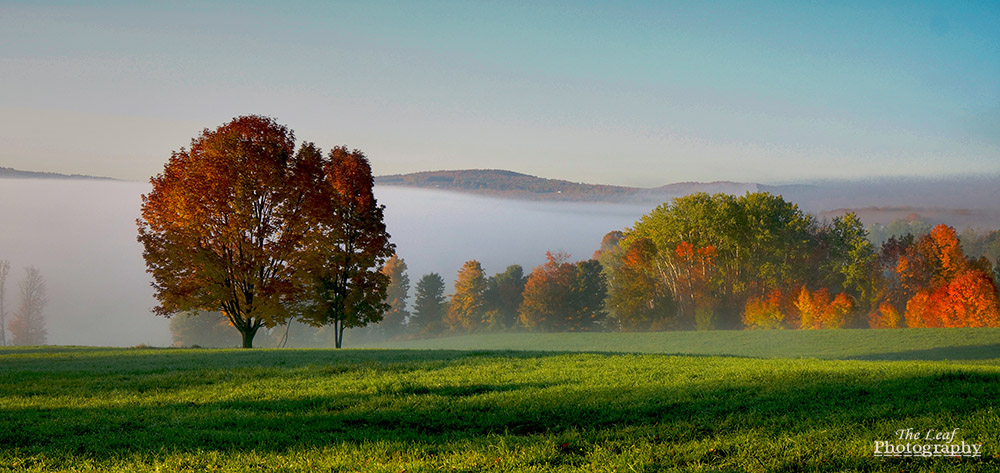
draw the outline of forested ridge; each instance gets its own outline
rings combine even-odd
[[[653,188],[580,183],[557,179],[551,179],[505,170],[448,170],[389,175],[376,177],[376,184],[383,185],[415,187],[472,193],[498,197],[521,198],[536,200],[569,201],[602,201],[617,202],[622,201],[661,202],[667,198],[697,192],[717,192],[741,194],[745,192],[758,190],[761,186],[757,184],[722,181],[705,183],[695,182],[675,183]]]
[[[105,180],[113,180],[112,178],[77,174],[65,174],[48,172],[25,171],[4,167],[0,167],[0,178],[40,179],[82,179]]]

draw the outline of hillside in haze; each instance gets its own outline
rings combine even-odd
[[[618,203],[654,206],[678,197],[698,192],[738,195],[760,191],[779,195],[821,218],[830,218],[853,211],[866,223],[888,223],[895,220],[922,220],[933,223],[943,223],[960,228],[969,227],[1000,227],[1000,175],[991,175],[939,178],[883,178],[819,181],[807,184],[775,185],[723,181],[707,182],[683,182],[648,188],[583,183],[539,177],[507,170],[490,169],[432,171],[379,176],[375,178],[377,186],[405,187],[464,193],[488,197],[548,202]],[[111,178],[86,175],[28,171],[0,167],[0,179],[116,180]]]
[[[779,195],[822,218],[837,216],[849,211],[855,212],[867,223],[886,223],[899,219],[918,219],[960,227],[1000,227],[1000,176],[994,175],[956,177],[888,178],[820,181],[808,184],[772,185],[723,181],[674,183],[652,188],[644,188],[578,183],[569,181],[543,178],[505,170],[453,170],[382,176],[376,177],[376,183],[385,186],[400,186],[468,193],[492,197],[542,201],[627,203],[654,205],[696,192],[735,194],[761,191]]]
[[[380,185],[413,187],[471,193],[488,196],[533,200],[591,202],[644,202],[659,203],[677,196],[698,192],[740,194],[757,191],[760,186],[756,184],[725,182],[697,183],[676,183],[654,188],[644,188],[580,183],[563,180],[543,178],[506,170],[449,170],[380,176],[376,177],[376,184]]]
[[[43,172],[25,171],[4,167],[0,167],[0,178],[35,179],[80,179],[103,180],[115,180],[111,178],[85,175],[74,174],[70,175],[57,173]]]

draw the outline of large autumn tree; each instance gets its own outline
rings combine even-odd
[[[303,143],[296,154],[294,132],[264,116],[241,116],[214,130],[205,129],[188,148],[173,152],[162,173],[151,179],[152,191],[142,197],[141,217],[137,222],[148,271],[152,274],[157,314],[166,316],[187,311],[219,311],[241,334],[243,347],[250,348],[259,329],[284,324],[296,315],[313,324],[365,320],[370,318],[349,319],[356,312],[371,312],[366,306],[373,296],[380,315],[385,279],[372,276],[392,252],[381,219],[381,209],[371,196],[372,178],[364,155],[335,147],[327,160],[312,143]]]
[[[308,206],[309,225],[304,232],[303,249],[297,260],[299,280],[304,288],[305,296],[296,306],[301,308],[300,319],[313,326],[332,325],[336,348],[342,348],[344,329],[360,327],[381,321],[384,313],[390,307],[385,301],[391,278],[381,270],[394,251],[394,245],[390,241],[384,222],[384,206],[378,204],[373,193],[374,182],[369,161],[359,150],[348,151],[346,147],[334,147],[322,165],[322,177],[316,192],[312,194],[313,204]],[[309,143],[302,148],[320,154]]]

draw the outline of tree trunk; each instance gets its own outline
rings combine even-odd
[[[334,323],[335,347],[338,349],[342,348],[343,335],[344,327],[342,321],[335,321]]]
[[[245,331],[241,331],[242,339],[242,347],[247,349],[252,348],[252,343],[256,333],[258,329],[254,328],[255,329],[248,329]]]

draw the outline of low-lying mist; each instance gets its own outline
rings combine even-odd
[[[12,268],[7,285],[8,315],[15,310],[18,299],[17,285],[27,266],[37,266],[47,284],[49,302],[45,310],[49,344],[70,345],[130,346],[140,344],[166,346],[171,344],[168,321],[149,312],[155,303],[136,235],[135,221],[139,214],[140,195],[149,191],[149,184],[136,182],[30,179],[2,179],[0,183],[0,259],[10,260]],[[424,274],[437,271],[449,284],[464,261],[477,258],[489,275],[503,271],[509,264],[521,264],[527,272],[545,261],[545,251],[566,251],[574,260],[590,258],[606,232],[627,227],[652,207],[648,205],[536,202],[496,199],[430,190],[376,186],[378,201],[386,206],[386,224],[400,256],[406,261],[412,286]]]
[[[36,266],[47,283],[49,302],[45,311],[49,344],[127,346],[142,344],[166,346],[171,343],[167,320],[149,312],[155,303],[138,242],[135,221],[139,213],[140,195],[150,190],[148,183],[92,180],[48,179],[0,179],[0,259],[10,260],[12,266],[7,285],[7,313],[13,313],[18,302],[18,284],[27,266]],[[386,224],[399,254],[407,263],[411,286],[411,301],[416,283],[424,273],[438,272],[450,286],[463,262],[478,259],[489,276],[502,271],[510,264],[521,264],[526,274],[545,261],[545,251],[565,251],[573,261],[590,258],[607,231],[625,229],[656,205],[651,203],[628,203],[530,202],[408,187],[376,186],[375,195],[385,207]],[[844,212],[850,204],[866,223],[888,221],[918,212],[934,223],[992,227],[998,223],[996,201],[983,198],[996,192],[994,188],[973,179],[961,187],[949,182],[927,184],[928,193],[943,196],[949,188],[966,198],[908,199],[922,187],[884,186],[885,193],[873,191],[875,184],[823,185],[779,189],[791,200],[826,219]],[[940,201],[931,211],[922,207]]]
[[[46,282],[49,301],[44,311],[50,344],[71,345],[104,345],[123,346],[139,344],[169,345],[168,320],[151,315],[150,310],[155,304],[136,235],[135,221],[139,214],[140,194],[148,192],[150,186],[144,183],[109,181],[29,179],[0,181],[0,258],[11,261],[11,272],[7,282],[7,300],[8,314],[14,311],[19,298],[18,284],[27,266],[36,266]]]

